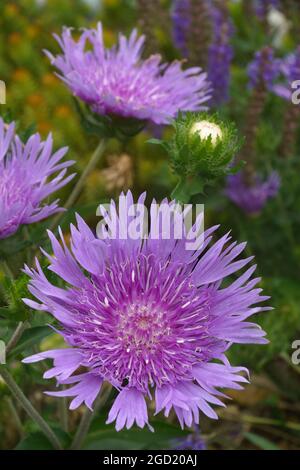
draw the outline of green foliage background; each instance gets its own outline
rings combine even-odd
[[[299,239],[300,221],[300,148],[298,144],[296,155],[288,161],[282,159],[278,151],[282,138],[282,125],[286,103],[270,94],[261,121],[256,144],[257,166],[263,174],[275,168],[280,172],[282,184],[279,196],[268,204],[260,216],[248,217],[227,201],[223,193],[224,181],[207,191],[204,201],[196,198],[193,202],[206,202],[206,225],[221,223],[220,234],[232,229],[233,239],[248,241],[247,253],[255,255],[264,290],[270,297],[274,310],[260,315],[259,322],[267,332],[270,342],[268,346],[234,346],[230,353],[232,363],[246,365],[254,375],[268,381],[267,393],[260,400],[254,387],[249,404],[238,399],[232,410],[234,418],[226,417],[219,423],[207,423],[205,418],[201,426],[211,448],[288,448],[300,446],[299,403],[300,370],[291,364],[292,342],[300,337],[300,243]],[[119,31],[128,32],[136,25],[138,19],[134,1],[105,0],[97,11],[90,8],[81,0],[52,0],[39,7],[34,0],[21,0],[0,3],[0,78],[7,84],[7,105],[0,108],[6,118],[17,120],[19,133],[31,132],[34,128],[45,137],[49,131],[53,132],[56,147],[69,145],[68,157],[76,160],[76,171],[81,173],[97,143],[96,137],[85,133],[69,92],[55,75],[42,49],[58,52],[58,46],[51,33],[60,33],[62,26],[93,27],[99,20],[103,21],[107,46],[113,44]],[[0,272],[0,337],[7,341],[18,320],[31,320],[31,328],[26,331],[9,358],[16,378],[53,428],[57,430],[67,447],[75,430],[82,411],[73,412],[68,433],[62,431],[58,423],[59,408],[56,400],[43,396],[45,387],[40,364],[24,367],[19,360],[36,350],[60,346],[61,339],[47,326],[51,320],[46,314],[30,312],[20,299],[27,296],[27,278],[19,270],[40,244],[47,249],[45,230],[49,223],[45,222],[21,230],[16,236],[0,242],[0,256],[8,262],[17,277],[16,284],[12,283],[5,272]],[[236,122],[242,132],[249,100],[246,67],[256,50],[265,44],[266,38],[256,18],[245,18],[240,4],[231,4],[231,11],[236,30],[234,38],[235,56],[232,72],[231,97],[229,103],[219,110],[221,115]],[[133,191],[137,194],[145,188],[148,193],[148,203],[154,196],[158,199],[170,194],[177,182],[163,148],[145,144],[154,132],[149,128],[128,144],[112,141],[106,154],[126,152],[133,158],[135,171]],[[168,422],[157,419],[154,423],[156,434],[134,429],[117,434],[112,427],[105,425],[106,415],[104,411],[94,422],[84,445],[86,449],[147,449],[170,448],[173,439],[186,435],[171,418]],[[0,379],[0,447],[22,449],[48,449],[50,444],[33,423],[19,410],[24,425],[21,432],[10,418],[9,392]],[[102,174],[99,168],[90,177],[78,205],[64,216],[62,224],[66,231],[76,209],[92,226],[97,222],[95,211],[99,203],[117,194],[106,190]],[[171,24],[164,26],[158,21],[155,33],[164,58],[169,60],[180,56],[174,47],[170,36]],[[281,57],[297,46],[297,39],[290,32],[276,54]],[[65,200],[70,190],[69,185],[61,191],[60,198]],[[170,2],[161,2],[167,17]],[[168,127],[164,132],[164,139],[172,134]]]

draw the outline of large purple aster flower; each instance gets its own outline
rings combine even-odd
[[[70,389],[46,393],[55,396],[73,396],[70,408],[74,409],[84,402],[90,409],[104,381],[110,382],[119,392],[109,413],[107,423],[116,422],[116,429],[130,428],[135,421],[140,428],[148,423],[146,400],[155,397],[157,414],[163,410],[166,417],[173,408],[182,426],[199,422],[199,410],[215,420],[218,416],[210,404],[224,406],[220,399],[224,395],[216,389],[222,387],[238,389],[248,380],[241,374],[246,368],[230,366],[225,353],[232,343],[267,343],[264,331],[257,325],[248,321],[249,316],[268,308],[254,306],[268,298],[261,295],[261,289],[256,286],[260,279],[251,279],[256,267],[250,267],[230,284],[222,285],[224,279],[248,265],[252,258],[237,259],[246,246],[232,241],[228,233],[209,247],[215,227],[205,232],[203,241],[195,251],[188,250],[186,243],[190,238],[190,231],[186,230],[183,239],[175,235],[166,238],[166,227],[162,226],[175,204],[163,201],[158,211],[156,204],[152,203],[150,213],[151,224],[148,238],[134,238],[131,228],[140,225],[144,196],[140,196],[137,208],[133,206],[133,199],[130,193],[120,196],[119,211],[113,201],[108,208],[100,207],[106,225],[111,226],[112,220],[117,221],[116,237],[98,239],[78,215],[76,227],[71,225],[71,252],[60,233],[62,245],[49,231],[54,257],[47,255],[50,262],[49,268],[67,283],[66,289],[49,283],[37,260],[36,269],[24,268],[30,277],[29,290],[39,301],[23,299],[31,308],[50,312],[61,324],[60,332],[69,348],[38,353],[22,361],[29,363],[51,358],[55,366],[45,373],[44,378],[56,378],[58,384],[71,384]],[[175,233],[184,228],[183,218],[176,215],[170,233]],[[81,367],[86,368],[78,375],[72,375]]]
[[[158,124],[165,124],[175,117],[179,111],[194,111],[204,109],[203,104],[210,99],[209,88],[205,73],[200,73],[201,69],[197,67],[182,70],[181,63],[162,64],[160,55],[154,55],[146,60],[140,60],[145,36],[138,37],[135,29],[128,39],[120,35],[118,45],[109,50],[105,48],[103,42],[102,27],[99,22],[97,29],[84,30],[78,42],[74,41],[71,34],[71,29],[65,28],[61,37],[55,36],[63,51],[63,55],[54,56],[48,52],[52,62],[60,72],[60,77],[68,86],[72,90],[73,94],[88,104],[94,112],[103,115],[114,115],[152,121]]]
[[[58,200],[50,204],[42,206],[41,202],[50,195],[68,183],[75,175],[65,176],[68,167],[74,163],[73,161],[60,162],[68,148],[62,148],[52,155],[52,147],[53,143],[51,134],[44,143],[39,134],[32,135],[24,145],[14,131],[15,127],[14,122],[7,126],[0,118],[0,239],[5,238],[15,233],[21,224],[29,224],[43,219],[61,210],[58,206]],[[57,172],[59,173],[51,180],[47,179]]]
[[[225,193],[229,198],[233,202],[248,214],[255,214],[260,213],[270,198],[274,198],[278,193],[280,186],[280,179],[278,173],[273,171],[265,181],[257,174],[253,184],[249,185],[245,182],[243,172],[237,173],[239,174],[229,176],[227,182],[227,187]]]

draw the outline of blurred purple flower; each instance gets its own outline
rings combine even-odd
[[[254,4],[255,6],[255,11],[257,15],[260,19],[263,19],[268,12],[272,7],[274,8],[278,8],[279,6],[279,0],[255,0]]]
[[[280,68],[281,64],[280,60],[274,58],[274,52],[272,48],[265,48],[255,53],[254,60],[250,63],[248,67],[249,85],[250,88],[255,88],[262,80],[265,87],[269,89],[273,87],[274,83],[280,72]]]
[[[227,180],[227,186],[225,192],[229,199],[242,209],[245,212],[249,214],[255,214],[260,213],[270,198],[274,198],[278,193],[280,186],[280,178],[277,172],[273,171],[265,181],[257,174],[252,185],[249,186],[245,181],[243,172],[239,172],[238,174],[229,176]]]
[[[216,226],[207,230],[195,251],[185,248],[192,232],[186,233],[184,218],[174,215],[171,224],[170,237],[166,240],[165,229],[160,223],[167,221],[177,204],[164,200],[158,208],[154,200],[150,209],[150,229],[148,238],[136,238],[132,232],[144,219],[144,194],[138,199],[138,206],[134,206],[133,195],[129,192],[119,198],[119,209],[113,200],[109,207],[100,206],[104,226],[111,226],[113,220],[119,229],[114,237],[97,239],[82,219],[77,215],[77,227],[71,225],[71,252],[67,247],[60,230],[61,244],[49,231],[54,257],[45,253],[50,263],[49,270],[55,273],[69,285],[64,288],[58,287],[48,281],[37,260],[35,270],[25,266],[25,272],[30,276],[29,291],[39,302],[23,299],[30,308],[50,312],[61,324],[61,334],[69,347],[36,354],[23,360],[26,364],[49,358],[54,359],[54,367],[45,373],[44,378],[56,378],[58,384],[73,384],[69,389],[47,393],[54,396],[67,396],[74,397],[69,408],[73,409],[84,403],[91,409],[104,381],[110,382],[119,392],[109,413],[107,424],[116,421],[116,429],[129,428],[136,422],[141,428],[149,424],[145,397],[155,396],[157,414],[162,410],[167,417],[173,407],[182,427],[199,423],[199,410],[214,420],[218,417],[210,404],[225,406],[219,399],[223,396],[216,387],[238,389],[248,380],[240,374],[248,371],[242,367],[232,367],[224,354],[232,343],[251,343],[266,344],[265,333],[257,324],[248,321],[249,316],[269,308],[255,305],[269,298],[261,295],[261,289],[255,287],[259,279],[251,279],[256,267],[250,267],[231,284],[227,284],[228,277],[249,264],[252,258],[237,259],[247,244],[232,242],[228,233],[209,247]],[[78,375],[71,375],[81,367],[87,369]],[[178,239],[179,230],[183,232],[183,237]],[[226,286],[221,285],[226,278]]]
[[[15,124],[6,125],[0,117],[0,240],[15,233],[21,224],[28,224],[39,221],[55,213],[64,210],[58,207],[58,200],[49,205],[41,206],[41,202],[50,195],[68,183],[75,175],[65,176],[68,167],[75,162],[69,161],[59,163],[67,151],[67,148],[63,148],[52,154],[52,138],[51,134],[43,143],[39,134],[32,135],[24,145],[14,132]],[[55,172],[59,172],[53,180],[47,182],[47,178],[51,177]]]
[[[211,104],[214,106],[218,106],[228,100],[229,95],[230,73],[230,68],[233,57],[233,48],[230,43],[231,38],[233,34],[233,25],[229,17],[224,10],[216,8],[212,8],[213,28],[213,41],[209,48],[208,69],[208,79],[212,85],[213,93]]]
[[[99,22],[97,29],[84,30],[77,42],[73,40],[70,29],[65,27],[61,37],[54,35],[62,48],[63,54],[55,57],[47,52],[54,66],[62,73],[58,75],[67,85],[76,96],[88,104],[95,113],[102,115],[114,115],[152,121],[157,124],[166,124],[181,111],[193,111],[206,109],[203,104],[210,99],[210,91],[206,76],[198,67],[189,68],[183,71],[180,61],[176,61],[171,64],[161,64],[161,55],[154,55],[146,60],[141,60],[141,55],[144,42],[144,35],[138,38],[136,29],[131,34],[128,40],[121,34],[117,45],[110,49],[105,49],[103,41],[102,27]]]
[[[188,57],[187,38],[189,28],[190,24],[189,5],[189,0],[174,0],[171,12],[171,14],[173,25],[173,37],[175,45],[180,51],[184,57]]]
[[[209,47],[208,64],[208,79],[212,86],[213,92],[213,96],[211,102],[212,105],[217,106],[224,102],[228,99],[228,93],[230,78],[230,67],[233,56],[233,47],[229,44],[233,33],[233,25],[229,17],[226,13],[226,9],[214,7],[209,2],[213,29],[212,34],[212,42]],[[181,52],[183,56],[188,57],[189,53],[187,45],[188,33],[191,21],[190,14],[190,4],[189,0],[177,0],[173,2],[172,14],[174,43]]]
[[[177,439],[173,441],[173,448],[177,450],[206,450],[206,445],[203,439],[202,439],[200,431],[198,426],[194,426],[194,432],[182,438]]]
[[[292,83],[296,81],[300,80],[300,45],[293,54],[291,54],[281,61],[280,66],[281,79],[279,83],[273,84],[270,89],[277,95],[281,97],[286,100],[291,101],[294,90]]]

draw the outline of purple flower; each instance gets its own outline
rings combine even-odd
[[[257,15],[262,20],[271,8],[278,8],[279,6],[279,0],[255,0],[255,11]]]
[[[209,49],[208,72],[208,78],[212,86],[213,92],[212,103],[214,106],[218,106],[228,100],[229,95],[230,73],[230,68],[233,57],[233,48],[230,43],[233,32],[233,26],[229,17],[224,10],[216,8],[212,8],[214,39]]]
[[[190,16],[189,11],[190,7],[189,0],[174,0],[171,12],[171,14],[173,25],[173,37],[175,45],[181,52],[184,57],[188,56],[187,42],[188,32],[190,24]]]
[[[227,182],[227,187],[225,193],[229,198],[233,202],[248,214],[253,214],[260,213],[270,198],[274,198],[278,193],[280,186],[280,179],[278,173],[273,171],[265,181],[257,174],[253,184],[249,186],[244,180],[243,172],[237,173],[239,174],[229,176]]]
[[[294,88],[292,88],[292,82],[300,80],[300,45],[293,54],[291,54],[281,61],[280,68],[281,78],[280,82],[272,86],[271,89],[275,94],[289,101],[293,100],[292,99],[292,93],[294,92]]]
[[[47,140],[43,143],[39,134],[32,135],[24,145],[15,133],[15,124],[6,125],[0,118],[0,240],[15,233],[21,224],[28,224],[39,221],[61,210],[58,206],[58,200],[48,205],[40,206],[43,200],[68,183],[75,175],[65,176],[67,167],[73,165],[74,161],[60,162],[68,148],[62,148],[52,155],[52,135],[48,136]],[[51,180],[46,180],[58,171],[58,174]]]
[[[274,58],[274,52],[272,48],[265,48],[255,53],[254,60],[250,63],[248,67],[249,85],[250,88],[255,88],[262,81],[265,86],[270,89],[274,84],[275,79],[278,77],[280,70],[280,60]]]
[[[114,115],[152,121],[158,124],[166,124],[181,111],[193,111],[207,109],[202,105],[210,99],[209,87],[205,73],[201,73],[201,69],[197,67],[182,70],[181,63],[177,61],[170,64],[162,64],[160,55],[154,55],[143,61],[141,55],[145,36],[137,37],[137,30],[133,31],[128,39],[120,35],[118,45],[110,49],[105,48],[103,42],[102,27],[99,22],[97,29],[86,30],[82,33],[78,42],[74,41],[71,34],[71,29],[65,28],[61,37],[55,36],[63,51],[63,55],[53,56],[47,53],[53,63],[61,73],[60,77],[76,96],[88,104],[94,112],[100,115]]]
[[[70,389],[47,393],[54,396],[72,396],[71,409],[77,408],[83,401],[90,409],[105,380],[120,391],[108,415],[108,424],[116,420],[116,429],[129,428],[136,422],[139,427],[149,426],[146,398],[155,398],[157,413],[163,411],[167,417],[173,407],[182,427],[199,423],[199,410],[214,420],[218,417],[211,404],[223,406],[217,387],[239,389],[247,380],[240,372],[248,372],[244,367],[232,367],[224,354],[232,343],[266,343],[265,334],[257,324],[247,321],[250,316],[268,308],[255,305],[269,298],[261,295],[258,278],[251,279],[256,267],[250,267],[231,284],[221,285],[224,279],[248,265],[253,258],[238,259],[246,244],[235,244],[228,233],[209,247],[216,226],[206,230],[203,241],[193,252],[186,247],[187,240],[191,240],[190,231],[186,233],[183,217],[174,216],[169,238],[160,222],[165,222],[177,203],[164,200],[158,209],[153,200],[150,210],[151,220],[148,238],[135,237],[131,229],[139,226],[144,218],[144,195],[140,196],[136,207],[129,191],[126,196],[121,195],[118,209],[114,201],[107,207],[100,206],[104,226],[111,227],[113,220],[119,229],[108,238],[104,227],[101,239],[97,238],[81,218],[77,215],[77,226],[71,225],[71,250],[67,247],[60,230],[61,244],[49,231],[54,257],[45,253],[50,263],[49,270],[55,273],[68,284],[65,288],[50,284],[37,260],[35,270],[25,266],[25,272],[30,276],[29,291],[38,301],[23,299],[30,308],[49,312],[61,325],[60,333],[69,348],[43,352],[24,359],[25,364],[48,358],[53,359],[55,366],[43,374],[45,378],[56,378],[58,384],[71,384]],[[78,375],[73,375],[78,368],[86,368]],[[183,230],[183,238],[178,237],[179,229]]]
[[[177,439],[173,441],[174,447],[177,450],[206,450],[206,445],[202,437],[198,426],[194,426],[194,432],[190,434],[183,438]]]
[[[233,25],[226,9],[212,6],[209,2],[213,30],[212,33],[212,42],[209,47],[208,56],[208,79],[212,86],[213,94],[211,104],[217,106],[224,102],[228,99],[230,76],[230,67],[233,56],[233,47],[229,44],[233,33]],[[190,0],[176,0],[173,5],[172,12],[174,42],[176,46],[186,58],[190,55],[187,47],[188,35],[191,22],[190,4]]]

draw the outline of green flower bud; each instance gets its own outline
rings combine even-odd
[[[173,193],[174,197],[182,202],[187,202],[193,195],[202,193],[206,185],[211,184],[218,178],[237,171],[232,164],[238,150],[241,142],[238,136],[236,127],[231,123],[225,122],[216,114],[211,115],[207,113],[187,113],[184,115],[179,115],[177,119],[172,123],[175,131],[170,141],[161,141],[153,140],[150,142],[161,144],[169,154],[172,167],[174,171],[179,177],[180,181],[177,187]]]
[[[186,115],[180,116],[174,122],[175,133],[172,139],[169,143],[168,150],[174,170],[178,175],[193,176],[199,176],[209,181],[223,175],[230,173],[230,166],[240,146],[236,128],[233,124],[222,121],[217,115],[210,115],[206,113],[187,113]]]

